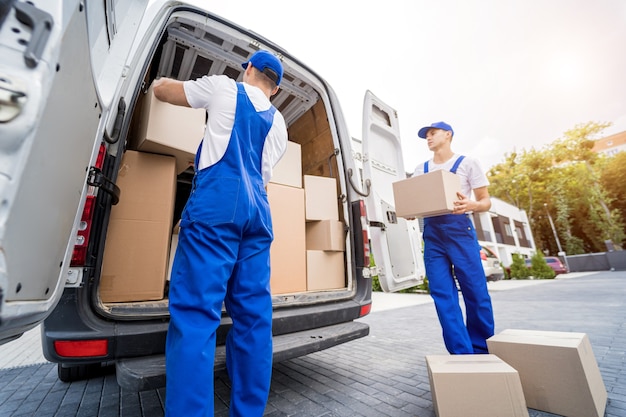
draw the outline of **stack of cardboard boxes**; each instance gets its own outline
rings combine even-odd
[[[307,289],[308,290],[321,290],[342,288],[346,286],[345,281],[345,263],[344,256],[346,235],[344,231],[343,223],[339,221],[338,213],[337,188],[336,180],[332,178],[306,175],[304,177],[306,224]]]
[[[318,176],[302,175],[302,158],[300,145],[290,141],[285,154],[274,170],[272,178],[267,188],[273,222],[274,238],[271,249],[271,286],[273,294],[279,294],[341,288],[345,287],[345,269],[344,265],[345,237],[344,228],[338,217],[337,186],[336,179]]]
[[[288,142],[286,152],[274,169],[271,181],[267,187],[268,198],[272,215],[274,238],[270,251],[271,271],[271,289],[273,294],[280,294],[306,291],[305,217],[305,194],[302,183],[301,146],[293,142]]]
[[[141,102],[136,129],[122,160],[118,174],[117,184],[121,191],[120,202],[112,207],[105,246],[102,271],[99,289],[101,302],[131,302],[163,299],[168,267],[176,191],[177,175],[193,164],[195,152],[203,136],[205,121],[205,110],[175,106],[156,100],[151,87]]]
[[[99,288],[101,302],[130,302],[163,299],[176,186],[176,158],[128,150],[123,157],[118,175],[117,184],[121,191],[120,201],[111,211],[104,252],[102,271]]]

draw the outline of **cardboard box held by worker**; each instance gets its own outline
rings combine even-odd
[[[438,170],[392,183],[395,203],[396,216],[408,218],[419,217],[428,217],[452,213],[454,200],[458,200],[457,192],[460,192],[460,180],[458,175],[445,170]]]

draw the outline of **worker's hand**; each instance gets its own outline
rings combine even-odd
[[[472,211],[472,204],[475,203],[466,196],[459,192],[457,193],[458,200],[454,201],[453,206],[453,214],[464,214],[469,211]]]

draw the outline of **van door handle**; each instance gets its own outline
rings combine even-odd
[[[348,168],[348,179],[350,184],[355,192],[360,195],[364,197],[365,197],[369,196],[371,187],[371,183],[370,179],[366,179],[365,181],[366,191],[364,192],[359,189],[354,182],[352,178],[353,174],[352,168]]]
[[[35,68],[38,64],[41,58],[44,49],[52,30],[53,24],[53,19],[51,15],[46,12],[39,9],[28,3],[22,2],[17,2],[13,5],[16,11],[16,17],[19,21],[32,29],[31,38],[28,43],[28,47],[24,53],[24,58],[26,65],[30,68]]]

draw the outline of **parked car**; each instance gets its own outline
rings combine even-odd
[[[569,271],[566,265],[562,263],[562,261],[557,257],[545,257],[546,263],[554,270],[556,275],[568,273]]]
[[[481,251],[480,251],[482,263],[485,274],[487,281],[496,281],[500,280],[504,278],[504,271],[500,263],[499,259],[495,253],[487,247],[481,246]]]

